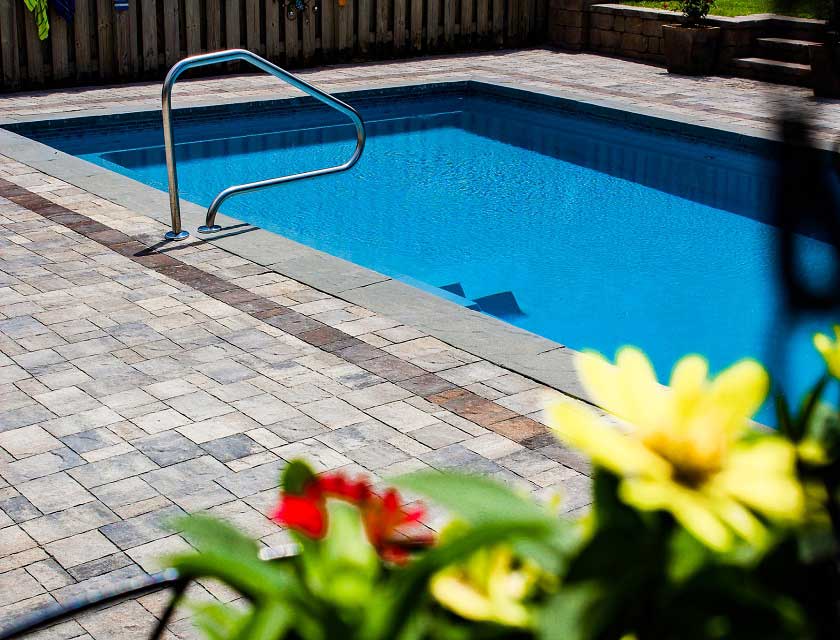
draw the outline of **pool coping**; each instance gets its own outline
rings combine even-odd
[[[314,288],[416,328],[455,347],[579,399],[592,402],[578,380],[574,365],[575,350],[480,312],[469,309],[375,271],[221,214],[216,218],[223,228],[237,227],[213,236],[198,236],[193,230],[204,221],[206,208],[181,199],[182,224],[194,237]],[[126,107],[80,110],[72,113],[0,118],[0,153],[6,156],[168,226],[170,222],[168,195],[164,192],[1,127],[30,123],[159,112],[156,107]],[[352,102],[353,96],[375,96],[379,93],[430,87],[492,90],[498,93],[563,104],[564,108],[629,124],[663,130],[730,145],[752,147],[778,144],[778,138],[768,131],[720,123],[714,126],[697,123],[694,119],[667,112],[637,107],[612,99],[597,100],[567,90],[535,89],[520,83],[469,75],[451,76],[439,83],[381,82],[362,90],[339,91],[333,94]],[[197,101],[177,112],[251,104],[284,103],[298,98],[292,97],[256,100],[248,97],[234,99]],[[165,248],[177,252],[179,244],[173,243]],[[816,147],[830,150],[828,143]]]

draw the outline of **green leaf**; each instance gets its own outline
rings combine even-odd
[[[335,502],[330,505],[330,526],[328,535],[322,540],[308,548],[301,558],[303,564],[305,580],[315,595],[347,611],[349,617],[358,617],[361,607],[369,601],[373,594],[380,567],[380,562],[376,552],[366,535],[359,511],[350,505]]]
[[[557,522],[557,518],[549,514],[539,505],[529,497],[525,497],[486,477],[448,472],[421,472],[397,478],[393,483],[428,497],[435,503],[448,509],[472,525],[478,525],[490,522]]]
[[[537,637],[541,640],[589,640],[596,637],[599,625],[598,616],[593,616],[592,611],[596,606],[602,595],[600,587],[595,582],[581,584],[565,588],[550,598],[539,612]]]
[[[183,532],[188,541],[202,551],[220,551],[248,557],[257,555],[258,549],[257,543],[229,524],[213,517],[202,514],[196,514],[191,516],[178,519],[174,523],[179,530]]]
[[[217,552],[202,552],[177,555],[169,559],[170,564],[182,577],[190,579],[216,578],[253,601],[264,599],[291,592],[297,581],[289,570],[279,563],[270,563],[254,558],[240,557],[234,554]]]
[[[793,429],[792,418],[789,405],[786,398],[781,390],[776,390],[774,394],[774,401],[777,425],[781,433],[790,440],[795,442],[796,438]]]
[[[194,625],[210,640],[229,640],[241,632],[249,618],[249,612],[236,609],[228,605],[217,603],[203,603],[198,605],[192,605]]]
[[[680,528],[671,536],[670,542],[668,572],[669,578],[676,583],[684,582],[700,570],[710,557],[707,548],[684,529]]]
[[[829,374],[824,374],[810,392],[806,395],[799,413],[794,423],[794,441],[799,442],[806,433],[808,427],[812,422],[814,411],[818,408],[823,393],[830,379]]]
[[[294,495],[299,495],[303,494],[305,487],[316,478],[315,473],[306,462],[299,460],[293,460],[286,466],[282,475],[281,484],[284,492]]]
[[[254,610],[247,624],[234,638],[238,640],[278,640],[284,637],[289,629],[294,615],[287,603],[279,601],[273,601],[259,604]]]

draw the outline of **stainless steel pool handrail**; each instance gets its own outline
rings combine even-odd
[[[162,113],[166,160],[167,166],[172,229],[165,234],[166,240],[181,240],[189,237],[189,232],[182,229],[171,107],[171,96],[174,84],[183,72],[191,68],[238,60],[243,60],[289,84],[349,117],[355,126],[357,139],[355,149],[351,157],[344,163],[321,169],[249,183],[231,186],[223,190],[215,197],[207,211],[205,225],[198,227],[199,233],[211,233],[220,231],[221,227],[215,224],[215,218],[221,204],[231,196],[241,193],[258,190],[293,181],[344,171],[355,165],[361,157],[366,141],[366,134],[363,121],[358,112],[349,105],[257,55],[244,49],[233,49],[188,57],[178,62],[171,68],[164,81],[162,91]]]

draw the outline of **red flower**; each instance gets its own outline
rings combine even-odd
[[[324,501],[319,491],[306,490],[303,496],[283,493],[280,504],[271,517],[278,523],[299,531],[312,539],[320,539],[326,534],[327,524],[327,516]]]
[[[402,509],[399,493],[394,489],[388,489],[381,497],[375,494],[367,480],[350,480],[339,472],[315,478],[305,486],[302,495],[282,493],[280,507],[271,515],[275,521],[296,530],[313,539],[321,539],[326,534],[328,518],[326,504],[327,497],[344,500],[356,506],[360,510],[368,538],[383,558],[395,562],[404,562],[408,557],[408,548],[431,545],[432,539],[427,537],[411,539],[400,536],[399,527],[417,523],[424,513],[422,507],[409,510]]]
[[[388,489],[382,497],[368,503],[363,510],[363,518],[368,537],[371,543],[384,558],[397,562],[404,561],[408,556],[407,545],[402,544],[398,537],[398,529],[403,526],[416,523],[424,515],[424,511],[421,507],[406,511],[401,507],[399,493],[394,489]]]
[[[372,490],[368,482],[364,480],[351,481],[341,474],[326,474],[319,477],[317,481],[319,487],[323,493],[329,496],[347,500],[352,503],[357,505],[366,501],[372,496]]]

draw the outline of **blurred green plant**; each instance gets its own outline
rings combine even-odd
[[[436,540],[420,525],[424,509],[406,501],[395,489],[375,490],[368,482],[337,473],[317,475],[302,461],[291,462],[283,473],[280,502],[272,517],[289,529],[298,553],[281,560],[261,561],[257,544],[226,524],[198,515],[179,524],[198,552],[171,557],[171,564],[185,579],[219,579],[244,597],[240,605],[198,605],[195,618],[209,640],[254,640],[351,638],[365,640],[465,640],[469,638],[538,638],[542,640],[598,640],[829,639],[840,632],[838,558],[840,522],[840,421],[836,408],[822,399],[840,372],[840,328],[836,338],[814,337],[828,370],[794,411],[776,391],[778,432],[755,427],[749,420],[768,394],[769,378],[757,361],[741,361],[711,379],[704,359],[691,355],[676,364],[668,388],[659,384],[645,355],[631,347],[619,351],[615,365],[596,354],[580,354],[576,366],[590,397],[611,414],[609,421],[580,402],[570,400],[550,408],[552,426],[558,438],[590,455],[593,463],[593,505],[588,515],[568,520],[530,498],[483,477],[430,471],[398,479],[395,484],[444,508],[453,518]]]

